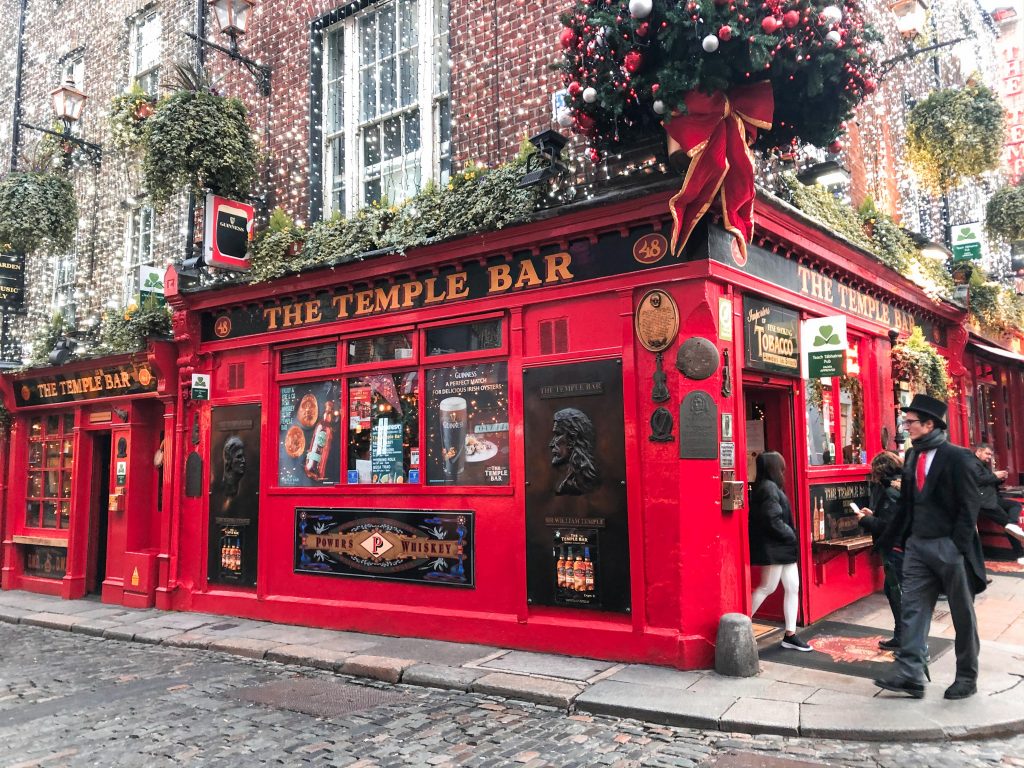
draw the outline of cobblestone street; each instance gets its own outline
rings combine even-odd
[[[727,735],[597,716],[569,715],[556,709],[477,695],[410,686],[367,682],[264,661],[250,661],[208,652],[120,642],[26,626],[0,624],[0,764],[5,768],[36,766],[253,766],[278,765],[401,766],[639,766],[789,768],[804,766],[1024,766],[1024,735],[1010,740],[922,744],[866,744],[768,736]]]

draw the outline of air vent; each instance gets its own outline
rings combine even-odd
[[[333,343],[292,348],[281,350],[280,357],[280,373],[292,373],[327,368],[334,368],[337,364],[337,356],[338,348],[337,343]]]
[[[568,352],[568,319],[564,317],[539,322],[540,346],[540,354],[544,355]]]
[[[228,390],[239,390],[245,387],[245,363],[235,363],[229,365],[228,374]]]

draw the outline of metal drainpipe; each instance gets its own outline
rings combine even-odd
[[[21,100],[22,74],[24,55],[24,31],[28,0],[20,0],[17,38],[16,42],[17,50],[15,68],[15,86],[13,99],[14,105],[12,123],[12,142],[11,147],[10,170],[13,172],[17,170],[17,163],[20,141]]]

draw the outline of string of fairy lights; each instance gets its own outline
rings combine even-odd
[[[1000,178],[991,173],[977,186],[969,184],[950,193],[945,205],[922,190],[905,161],[903,136],[910,107],[938,86],[960,85],[973,75],[990,85],[996,73],[994,29],[975,0],[939,0],[930,5],[927,28],[912,43],[919,47],[968,35],[964,43],[900,62],[857,109],[850,132],[831,153],[802,148],[785,161],[758,161],[759,185],[772,190],[778,173],[797,164],[830,157],[861,165],[866,188],[880,209],[901,216],[902,224],[941,242],[949,225],[983,220],[984,203]],[[492,165],[511,158],[523,137],[552,126],[570,132],[552,120],[551,97],[562,88],[561,76],[550,67],[561,58],[559,7],[522,0],[500,0],[482,12],[477,3],[455,3],[450,10],[452,156],[456,170],[468,161]],[[307,5],[271,0],[258,0],[241,46],[243,54],[274,67],[271,97],[261,97],[248,73],[218,54],[206,56],[221,93],[240,97],[248,106],[263,166],[257,195],[268,210],[279,205],[299,224],[308,223],[311,159],[321,148],[310,146],[311,129],[324,119],[320,104],[310,104],[310,63],[324,58],[323,35],[310,34],[315,16],[330,13],[340,21],[346,11],[357,12],[366,4],[357,0],[334,7],[319,3],[313,17]],[[37,252],[26,260],[26,314],[10,318],[9,328],[22,345],[58,311],[85,335],[96,327],[103,312],[121,309],[128,220],[132,210],[143,203],[138,159],[106,151],[99,169],[79,157],[71,170],[81,212],[74,254]],[[25,24],[21,119],[41,126],[51,121],[49,101],[64,56],[77,47],[85,52],[85,90],[90,97],[78,134],[107,147],[111,140],[107,115],[111,98],[128,87],[131,42],[125,4],[91,3],[89,13],[76,4],[30,4]],[[571,172],[551,187],[548,203],[586,200],[602,193],[609,181],[662,176],[670,171],[656,153],[612,153],[593,163],[582,140],[574,135],[563,153]],[[161,70],[169,70],[173,60],[195,60],[195,45],[179,32],[197,29],[193,0],[166,0],[157,6],[162,17]],[[181,260],[191,233],[184,194],[153,218],[153,264],[157,266]],[[891,59],[907,50],[886,0],[870,0],[858,6],[866,21],[883,35],[871,51],[877,60]],[[0,52],[0,94],[7,94],[14,79],[13,46]],[[17,14],[0,14],[0,41],[16,39]],[[0,352],[8,360],[26,351],[9,345]],[[23,155],[37,138],[23,133],[20,142]],[[0,150],[10,150],[9,129],[0,132]],[[435,11],[449,0],[420,0]],[[206,35],[214,40],[218,33],[211,19]],[[58,277],[65,282],[63,291],[54,291]],[[988,260],[994,267],[997,253],[989,249]]]

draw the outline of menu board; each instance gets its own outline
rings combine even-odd
[[[496,362],[432,370],[427,372],[427,478],[429,484],[462,485],[508,485],[510,477],[509,462],[507,362]]]
[[[371,483],[391,483],[404,481],[404,460],[403,437],[404,427],[402,421],[394,421],[387,418],[381,418],[376,421],[371,430],[370,447]]]
[[[338,484],[340,480],[340,439],[341,433],[339,407],[340,382],[333,380],[282,386],[280,392],[278,485],[282,487],[314,487]]]

